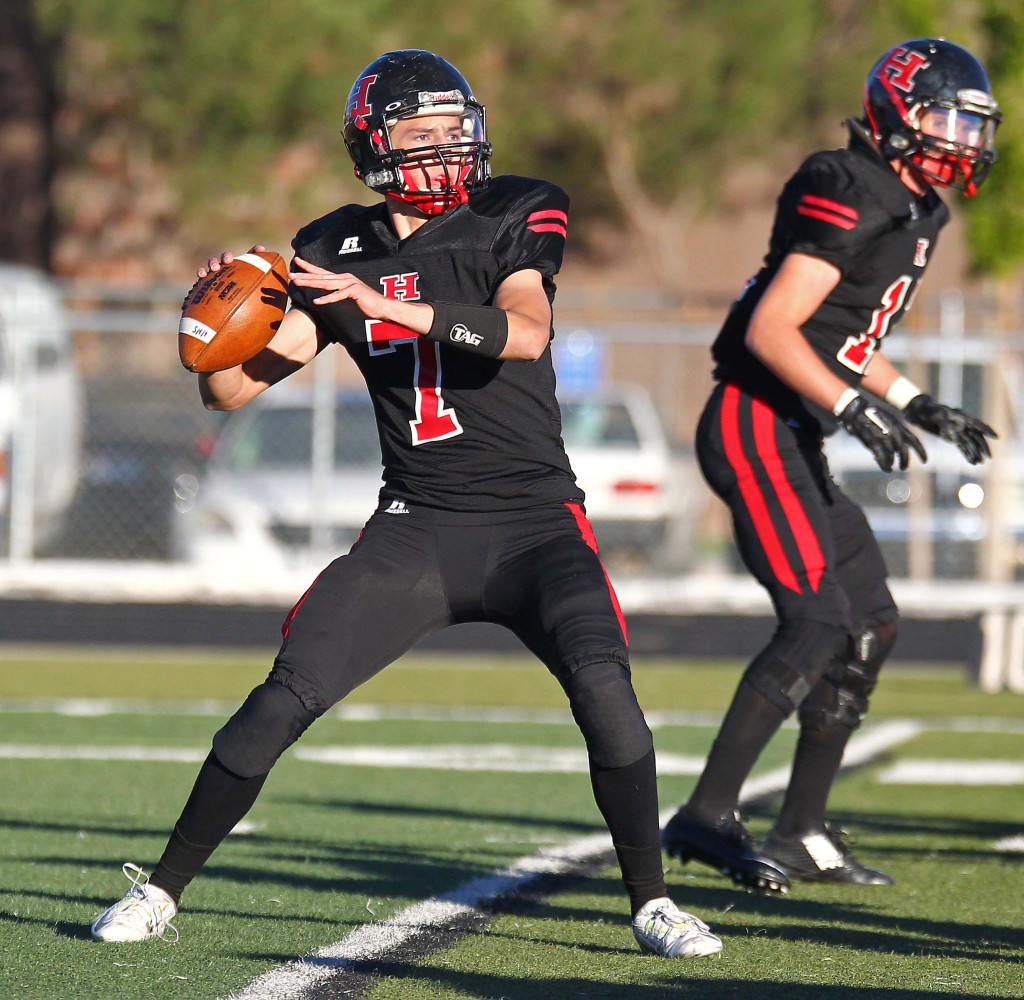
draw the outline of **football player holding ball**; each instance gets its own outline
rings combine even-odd
[[[268,345],[244,364],[199,376],[201,397],[210,409],[235,410],[336,345],[349,353],[365,379],[377,414],[385,479],[378,506],[351,551],[326,567],[290,612],[271,672],[219,732],[162,857],[148,880],[136,866],[124,868],[134,883],[126,896],[95,920],[92,934],[105,942],[168,936],[182,891],[252,804],[276,760],[323,713],[430,633],[457,622],[483,621],[501,624],[518,636],[562,685],[587,746],[594,794],[611,834],[630,902],[633,931],[642,949],[673,958],[716,954],[722,943],[700,919],[677,909],[667,895],[663,872],[653,742],[631,686],[625,624],[606,575],[561,438],[551,354],[553,297],[567,232],[569,200],[555,184],[518,176],[491,177],[485,111],[456,67],[426,50],[399,50],[379,56],[358,75],[349,95],[342,134],[358,178],[384,198],[374,206],[346,205],[303,228],[293,240],[289,309]],[[200,278],[232,263],[226,253],[200,270]]]

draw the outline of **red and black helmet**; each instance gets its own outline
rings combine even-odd
[[[997,158],[994,146],[994,135],[1002,116],[990,91],[989,79],[981,63],[967,50],[940,37],[908,40],[890,49],[871,70],[864,88],[864,106],[871,134],[886,159],[896,158],[912,167],[929,184],[957,188],[972,198]]]
[[[410,204],[432,216],[467,201],[470,193],[486,185],[491,175],[488,162],[492,150],[486,138],[486,110],[473,96],[467,81],[453,65],[429,51],[411,49],[390,51],[378,57],[359,74],[349,94],[342,133],[357,175],[371,190]],[[405,150],[393,147],[389,131],[399,119],[422,115],[457,115],[461,121],[461,141]],[[448,164],[443,187],[431,190],[422,185],[422,171],[414,169],[428,162]]]

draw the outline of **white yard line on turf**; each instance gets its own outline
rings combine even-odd
[[[582,749],[493,744],[459,744],[459,745],[387,747],[383,746],[348,746],[296,747],[289,753],[292,759],[310,763],[351,766],[439,769],[449,771],[491,771],[525,773],[589,773],[587,753]],[[59,746],[28,744],[0,744],[0,759],[23,759],[173,762],[202,762],[209,751],[200,749],[139,746]],[[664,753],[658,756],[658,771],[664,775],[698,775],[704,767],[704,757]]]
[[[980,786],[1017,785],[1024,784],[1024,763],[999,759],[992,760],[976,759],[963,760],[941,759],[908,759],[899,761],[879,774],[877,781],[886,784]]]
[[[239,993],[232,994],[227,1000],[302,1000],[313,989],[353,962],[381,958],[417,934],[440,928],[456,919],[479,915],[483,907],[497,898],[524,891],[540,875],[573,871],[600,855],[612,851],[610,836],[601,833],[521,858],[490,876],[467,883],[446,894],[418,903],[385,920],[363,924],[338,941],[318,949],[309,956],[271,970],[258,977]],[[911,738],[922,730],[915,723],[903,721],[883,724],[855,735],[848,746],[844,760],[847,764],[862,763]],[[780,768],[763,777],[759,782],[747,782],[757,790],[752,792],[745,785],[743,800],[785,788],[789,770]],[[675,811],[666,809],[661,818],[663,825]]]
[[[996,850],[1016,852],[1024,852],[1024,834],[1021,834],[1000,839],[992,845]]]
[[[914,720],[894,720],[879,724],[867,730],[858,732],[850,741],[843,756],[843,769],[855,767],[875,759],[889,749],[905,742],[920,734],[925,728]],[[748,779],[743,785],[742,800],[748,800],[773,793],[787,786],[792,768],[787,765]]]
[[[524,709],[451,706],[401,706],[366,704],[341,704],[330,711],[324,718],[347,721],[368,722],[387,720],[506,723],[532,723],[575,726],[569,709]],[[179,702],[116,698],[28,698],[0,700],[0,714],[50,713],[71,716],[93,717],[118,714],[227,716],[237,707],[236,703],[211,700]],[[677,711],[646,712],[647,723],[653,728],[672,725],[717,727],[721,720],[721,713]]]
[[[539,723],[549,725],[575,725],[567,709],[519,709],[455,706],[390,705],[341,703],[323,717],[344,721],[365,722],[400,720],[433,722]],[[0,699],[0,715],[43,713],[88,717],[118,714],[227,716],[237,707],[237,703],[210,699],[188,702],[137,699],[84,697],[80,698],[40,698]],[[964,716],[916,720],[923,731],[1024,734],[1024,719]],[[673,711],[645,711],[645,717],[652,729],[675,726],[719,727],[721,712]],[[785,723],[790,729],[797,725],[793,719]]]

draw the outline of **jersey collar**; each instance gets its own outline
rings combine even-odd
[[[865,162],[874,165],[878,169],[871,171],[873,177],[877,172],[878,180],[873,186],[877,196],[887,211],[895,218],[916,218],[934,211],[937,202],[942,205],[941,199],[930,186],[923,196],[917,196],[906,186],[875,144],[866,133],[863,126],[854,119],[848,119],[847,124],[850,131],[848,149],[859,156]]]

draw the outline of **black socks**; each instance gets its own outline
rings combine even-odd
[[[619,863],[624,884],[629,895],[632,916],[649,900],[667,895],[662,858],[656,777],[655,754],[653,749],[638,761],[620,768],[603,768],[591,762],[590,768],[592,785],[596,802],[608,826]]]
[[[211,751],[199,772],[191,794],[173,831],[162,856],[150,879],[151,883],[167,892],[177,903],[183,890],[196,875],[213,852],[251,808],[266,779],[267,774],[245,779],[226,769]]]

